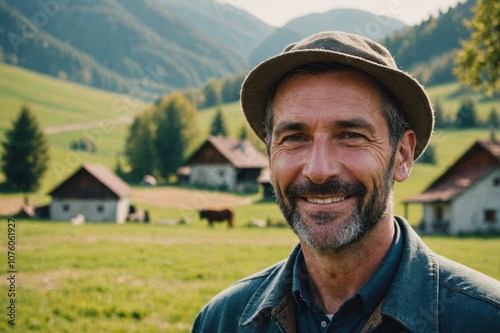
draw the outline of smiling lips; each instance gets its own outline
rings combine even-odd
[[[310,197],[304,198],[308,201],[306,202],[317,204],[329,204],[339,202],[345,200],[346,197],[344,196],[337,196],[333,197],[326,197],[322,198],[314,197]]]

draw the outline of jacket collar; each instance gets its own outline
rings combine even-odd
[[[242,326],[248,325],[253,321],[257,320],[262,316],[270,317],[272,309],[276,307],[291,290],[293,271],[293,267],[296,257],[301,249],[299,243],[292,251],[288,258],[275,266],[268,274],[267,277],[250,299],[242,314],[239,323]]]
[[[396,220],[400,227],[405,238],[403,254],[400,265],[392,284],[385,298],[382,308],[382,314],[391,318],[407,328],[411,332],[438,332],[438,310],[439,267],[437,257],[423,242],[406,220],[396,216]]]
[[[408,223],[402,218],[396,216],[396,220],[399,225],[404,239],[404,248],[400,266],[382,305],[382,314],[391,318],[405,327],[411,332],[438,332],[438,293],[439,271],[437,257],[424,243]],[[272,309],[278,305],[291,290],[293,266],[301,245],[297,245],[288,258],[271,269],[264,281],[252,296],[241,316],[239,324],[244,326],[264,318],[260,316],[270,317]]]

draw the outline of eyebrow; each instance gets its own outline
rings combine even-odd
[[[366,130],[371,133],[375,133],[376,129],[371,123],[362,118],[354,118],[350,119],[344,120],[339,120],[333,121],[330,125],[331,128],[348,129],[362,129]],[[290,121],[285,121],[280,123],[275,127],[274,132],[275,135],[279,135],[285,132],[292,131],[302,131],[307,130],[308,127],[309,126],[302,122]]]
[[[275,135],[279,135],[282,133],[292,131],[301,131],[306,130],[308,126],[305,124],[301,122],[287,121],[285,121],[278,124],[275,129],[274,132]]]
[[[363,129],[368,131],[368,132],[372,133],[376,131],[376,128],[371,123],[366,120],[362,118],[352,118],[354,119],[342,120],[334,121],[333,124],[334,127],[343,128]]]

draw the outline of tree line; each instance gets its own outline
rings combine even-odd
[[[212,122],[210,133],[216,135],[228,135],[220,104],[238,100],[240,87],[244,76],[239,75],[225,80],[211,80],[202,89],[192,89],[181,92],[175,92],[156,101],[150,109],[136,117],[130,128],[126,143],[125,153],[132,174],[141,177],[146,174],[157,174],[166,178],[182,165],[197,132],[196,117],[199,107],[217,106],[216,114]],[[1,188],[27,193],[38,189],[49,162],[49,148],[48,141],[35,115],[28,105],[23,105],[13,121],[11,128],[7,129],[4,140],[0,144],[0,168],[6,179]],[[470,40],[465,41],[457,57],[455,70],[461,82],[490,96],[500,88],[500,45],[498,41],[500,37],[500,2],[493,0],[479,0],[474,10],[474,16],[467,26],[471,33]],[[444,112],[439,100],[434,102],[436,129],[449,128],[460,129],[489,126],[492,130],[500,128],[499,114],[495,108],[491,110],[485,123],[477,117],[476,105],[473,99],[467,98],[462,101],[454,120]],[[431,144],[420,161],[433,160],[434,148]],[[245,127],[239,136],[246,136]]]
[[[239,96],[242,83],[246,75],[242,73],[222,79],[210,79],[205,85],[200,88],[192,88],[186,89],[181,92],[184,96],[197,106],[198,109],[207,108],[217,106],[222,104],[234,102],[239,100]]]

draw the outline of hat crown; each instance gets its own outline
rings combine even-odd
[[[313,35],[298,42],[290,44],[284,49],[282,53],[298,51],[322,50],[341,53],[356,57],[382,65],[390,68],[397,69],[397,66],[389,51],[381,45],[370,40],[357,35],[336,31],[323,32]]]

